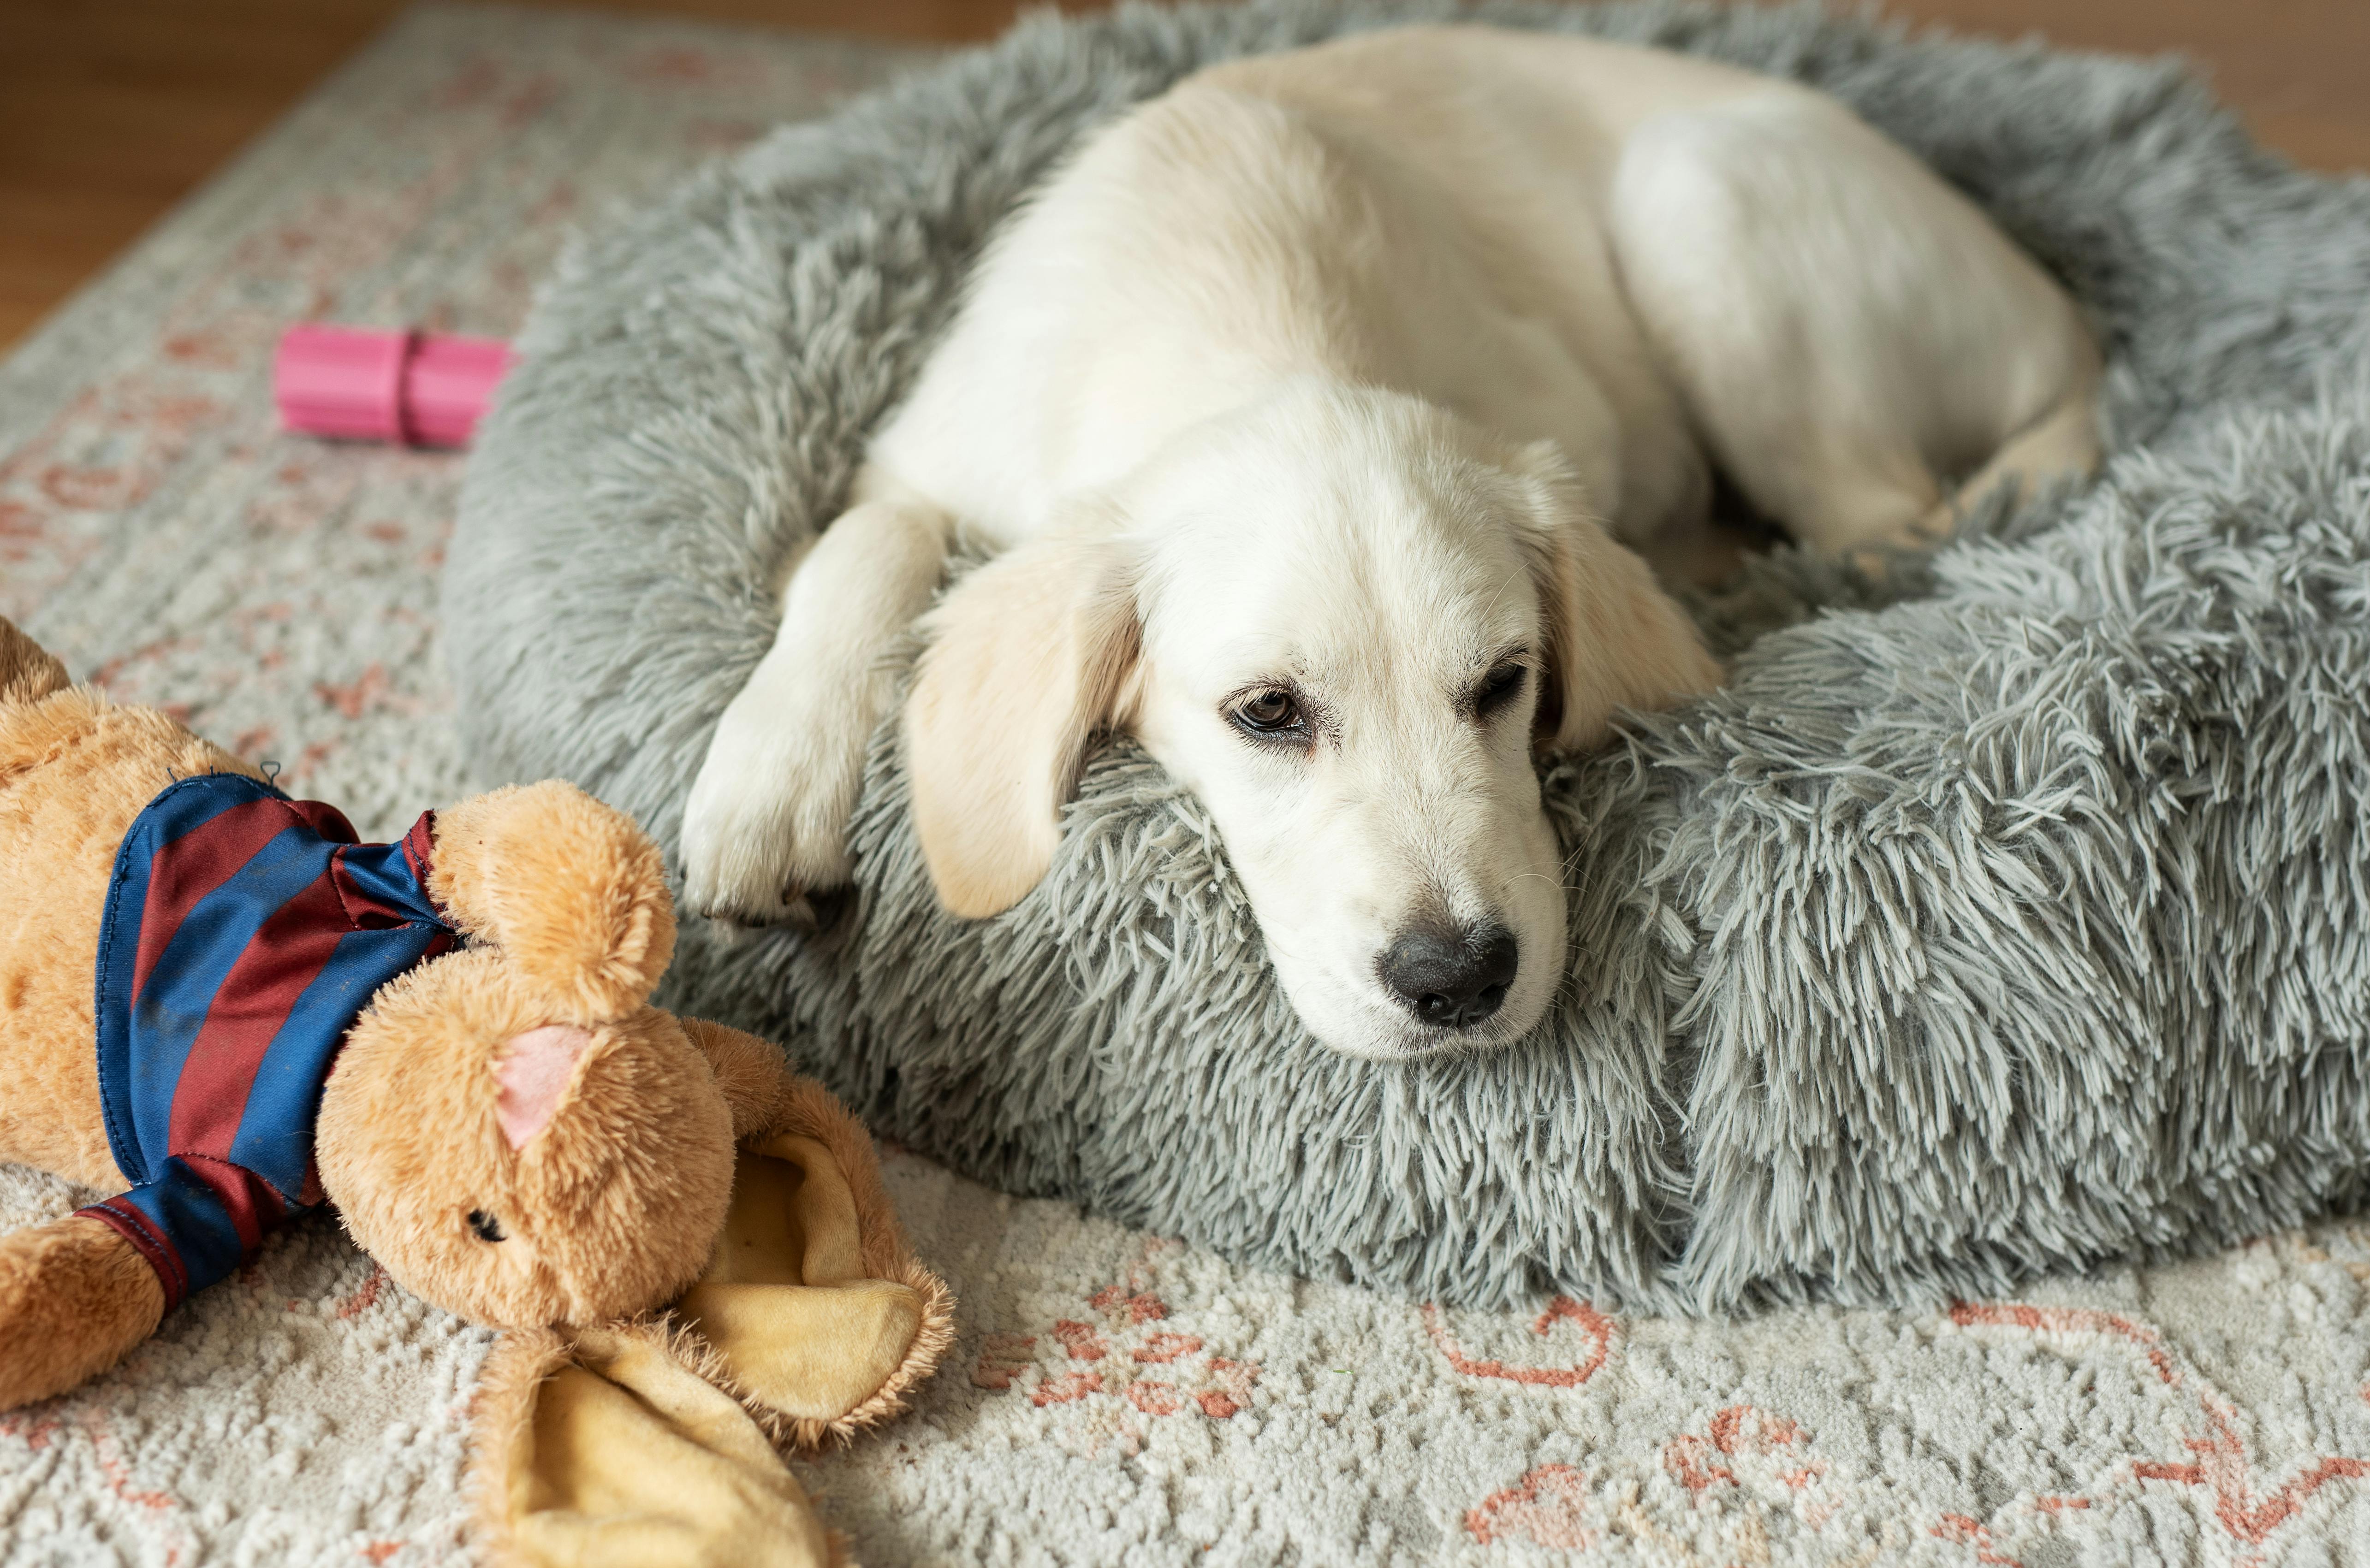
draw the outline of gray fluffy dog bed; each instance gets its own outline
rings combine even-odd
[[[1698,608],[1735,672],[1728,689],[1550,776],[1547,795],[1570,864],[1570,985],[1532,1037],[1482,1059],[1382,1069],[1317,1047],[1282,999],[1210,824],[1138,751],[1116,744],[1091,764],[1052,876],[1009,915],[970,924],[938,910],[907,821],[892,725],[878,738],[857,828],[859,898],[825,936],[687,930],[670,1000],[788,1039],[880,1130],[1009,1191],[1052,1195],[1266,1265],[1479,1305],[1559,1288],[1645,1309],[1721,1310],[1779,1298],[1911,1301],[2001,1290],[2035,1269],[2224,1242],[2357,1198],[2370,1155],[2370,402],[2356,381],[2370,293],[2370,186],[2304,176],[2261,152],[2175,66],[1902,35],[1816,13],[1648,3],[1571,9],[1494,5],[1464,16],[1677,46],[1802,79],[1836,94],[1971,193],[2077,292],[2109,342],[2113,465],[2092,489],[1980,517],[1963,539],[1889,590],[1784,551]],[[787,128],[573,249],[523,332],[523,356],[472,460],[445,589],[446,633],[470,745],[488,779],[566,774],[638,815],[670,844],[715,720],[770,643],[776,607],[761,590],[794,542],[834,517],[866,435],[910,382],[983,240],[1083,132],[1205,62],[1448,9],[1293,3],[1037,22],[815,125]]]

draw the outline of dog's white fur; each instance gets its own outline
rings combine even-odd
[[[778,920],[850,875],[846,833],[868,740],[894,688],[880,657],[929,606],[960,532],[997,552],[922,619],[930,636],[903,718],[919,839],[944,904],[966,917],[1006,910],[1046,872],[1081,754],[1098,731],[1131,731],[1209,808],[1248,894],[1280,978],[1311,1032],[1342,1051],[1385,1058],[1509,1040],[1537,1022],[1567,967],[1561,863],[1541,810],[1532,747],[1588,748],[1619,708],[1666,705],[1715,685],[1721,673],[1640,557],[1703,526],[1716,461],[1748,499],[1812,546],[1844,552],[1912,542],[1948,524],[1950,490],[2090,469],[2098,355],[2067,298],[1968,202],[1833,101],[1803,89],[1674,54],[1461,26],[1386,32],[1209,69],[1099,132],[999,238],[905,406],[875,438],[850,508],[789,567],[778,641],[723,719],[688,803],[684,842],[692,907],[737,920]],[[1514,933],[1519,966],[1496,1014],[1465,1030],[1421,1022],[1377,969],[1399,933],[1424,923],[1462,935],[1496,924]],[[1232,715],[1293,696],[1305,732],[1256,738]],[[1474,696],[1492,670],[1521,684],[1483,713]]]

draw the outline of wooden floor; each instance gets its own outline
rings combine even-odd
[[[0,0],[0,347],[15,339],[403,6],[404,0]],[[2328,169],[2370,168],[2370,0],[1888,0],[1887,8],[1903,17],[2007,35],[2042,32],[2066,44],[2135,52],[2181,51],[2202,63],[2261,137],[2307,165]],[[924,40],[965,40],[990,37],[1010,22],[1016,0],[612,0],[611,9]]]

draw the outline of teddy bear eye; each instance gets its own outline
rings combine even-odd
[[[498,1221],[491,1216],[481,1210],[473,1209],[467,1216],[467,1223],[478,1238],[488,1242],[500,1242],[505,1239],[505,1234]]]

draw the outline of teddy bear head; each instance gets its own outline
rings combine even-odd
[[[430,887],[469,942],[384,986],[355,1023],[323,1092],[315,1151],[323,1188],[358,1243],[414,1294],[477,1322],[501,1327],[592,1322],[663,1305],[700,1275],[724,1222],[734,1167],[733,1112],[709,1060],[676,1019],[647,1002],[672,954],[675,925],[657,850],[630,820],[563,784],[495,792],[438,815]]]

